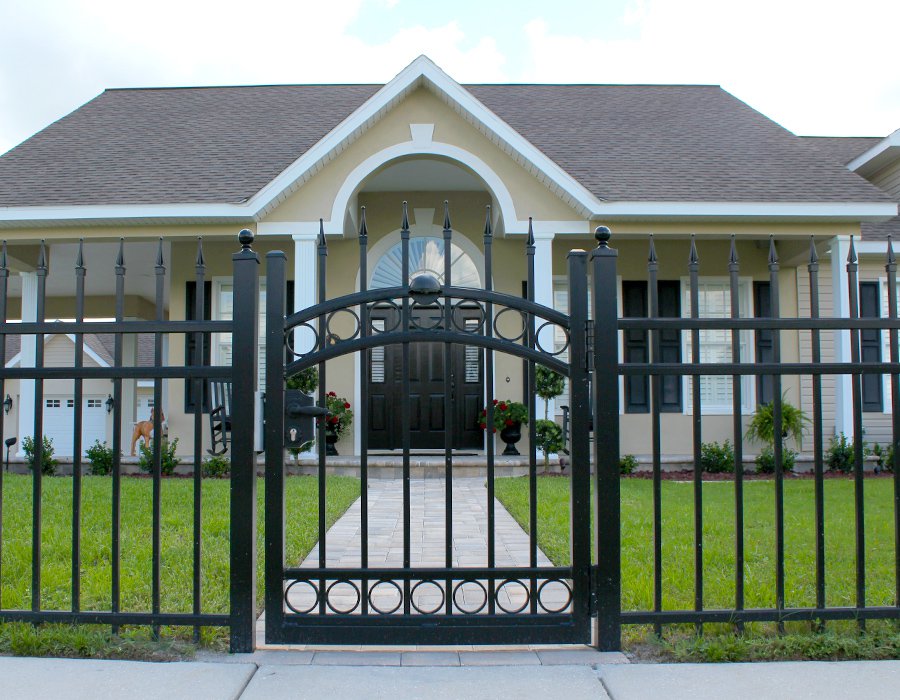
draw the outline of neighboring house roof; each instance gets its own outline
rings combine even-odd
[[[103,366],[112,366],[114,362],[114,352],[115,334],[84,334],[84,343],[86,352],[93,355],[96,360]],[[154,340],[153,335],[139,334],[137,342],[137,357],[136,366],[143,367],[152,366],[154,361]],[[7,368],[18,363],[21,346],[21,335],[6,335],[6,348]],[[57,335],[55,334],[48,334],[44,336],[46,342]],[[61,337],[69,338],[74,344],[74,335],[65,334]]]
[[[376,85],[318,85],[109,90],[0,157],[0,207],[245,202],[292,164],[381,88]],[[472,85],[466,90],[596,197],[606,201],[789,202],[890,202],[881,191],[717,86],[575,85]]]

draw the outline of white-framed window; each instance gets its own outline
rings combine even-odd
[[[731,316],[731,295],[729,278],[700,277],[698,287],[698,318],[727,318]],[[701,411],[705,414],[732,414],[732,375],[711,375],[700,377]],[[732,359],[732,331],[718,330],[700,330],[700,363],[730,363]],[[739,311],[741,318],[752,318],[752,279],[742,277],[739,281]],[[744,375],[741,380],[742,413],[751,413],[755,404],[755,383],[752,376]],[[753,331],[741,331],[739,335],[741,361],[745,363],[754,362]],[[690,283],[688,278],[682,278],[682,317],[691,317]],[[684,413],[689,414],[693,412],[692,390],[693,377],[685,376],[684,381]],[[682,362],[692,363],[691,331],[682,331]]]
[[[233,321],[234,286],[232,278],[215,278],[213,284],[212,319],[217,320]],[[262,391],[265,386],[265,315],[266,299],[265,280],[260,280],[260,293],[258,317],[257,366],[258,383],[257,388]],[[212,365],[232,365],[232,333],[215,333],[212,342]]]

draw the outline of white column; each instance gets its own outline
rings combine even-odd
[[[849,283],[846,267],[850,240],[848,236],[838,236],[831,241],[831,268],[834,317],[846,319],[850,318]],[[838,374],[835,378],[835,431],[849,437],[853,435],[853,410],[851,376]],[[851,362],[850,341],[850,332],[846,330],[835,330],[834,335],[835,362]]]
[[[17,452],[19,457],[24,457],[23,444],[24,438],[32,434],[34,427],[35,397],[35,384],[33,380],[22,379],[19,383],[18,422],[19,430]],[[21,311],[21,321],[26,322],[35,322],[37,318],[37,291],[38,287],[37,276],[36,272],[20,272],[22,284]],[[36,335],[21,335],[21,355],[20,368],[34,367],[36,360]]]
[[[122,381],[121,426],[123,441],[130,440],[136,420],[147,420],[149,415],[136,416],[136,390],[137,380],[126,379]],[[133,334],[123,334],[123,366],[136,366],[137,350],[137,336]],[[112,393],[112,383],[110,383],[109,393]],[[115,414],[110,412],[110,422]],[[136,320],[132,317],[125,320]]]
[[[317,300],[317,235],[313,233],[291,235],[294,242],[294,310],[298,312],[314,305]],[[293,340],[295,349],[300,352],[308,352],[315,341],[315,334],[308,328],[301,328],[294,332]]]
[[[540,232],[535,232],[535,283],[534,296],[535,302],[553,309],[553,247],[554,233]],[[553,326],[546,326],[538,335],[537,339],[542,349],[552,352],[554,348],[554,330]],[[551,420],[555,417],[555,401],[550,400],[548,407],[548,414]],[[539,415],[533,418],[543,418],[543,399],[538,398],[536,404]]]

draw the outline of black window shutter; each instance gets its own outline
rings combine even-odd
[[[187,281],[185,295],[185,320],[195,320],[196,294],[196,281]],[[195,365],[197,351],[194,333],[186,333],[185,338],[185,366]],[[189,413],[195,410],[194,382],[188,379],[185,383],[185,412]],[[211,320],[211,307],[212,285],[210,281],[204,281],[204,320]],[[209,366],[211,362],[211,333],[204,333],[202,365]],[[209,412],[208,382],[203,382],[203,412]]]
[[[863,411],[872,412],[883,412],[882,376],[878,374],[862,374],[862,403]],[[875,318],[880,317],[880,295],[878,282],[860,282],[859,290],[860,318]],[[881,332],[877,329],[862,329],[860,333],[860,358],[862,362],[881,362],[882,358],[881,339]]]
[[[648,317],[648,294],[646,281],[622,281],[623,316],[629,318]],[[648,413],[650,408],[648,376],[625,376],[625,405],[624,409],[626,413]],[[648,331],[631,329],[624,332],[624,363],[645,363],[649,361]]]
[[[680,282],[676,280],[658,281],[658,293],[659,313],[660,317],[681,317],[681,293]],[[682,377],[673,375],[661,376],[660,387],[660,412],[682,412]],[[665,363],[681,363],[681,338],[679,330],[664,330],[659,333],[660,356],[659,361]]]
[[[760,329],[755,332],[755,362],[760,363],[774,362],[774,335],[772,329]],[[771,290],[769,282],[754,282],[754,317],[759,318],[770,318],[772,313],[771,300]],[[756,379],[757,394],[756,399],[757,405],[770,403],[774,402],[774,379],[772,375],[758,375]],[[743,362],[748,358],[742,358]]]

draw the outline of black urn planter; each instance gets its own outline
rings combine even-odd
[[[335,446],[339,438],[336,432],[328,430],[326,430],[325,435],[326,455],[331,456],[337,456],[339,454]]]
[[[515,422],[511,425],[505,426],[500,433],[500,437],[506,444],[506,448],[502,454],[505,456],[519,456],[520,454],[514,445],[521,440],[521,423]]]

